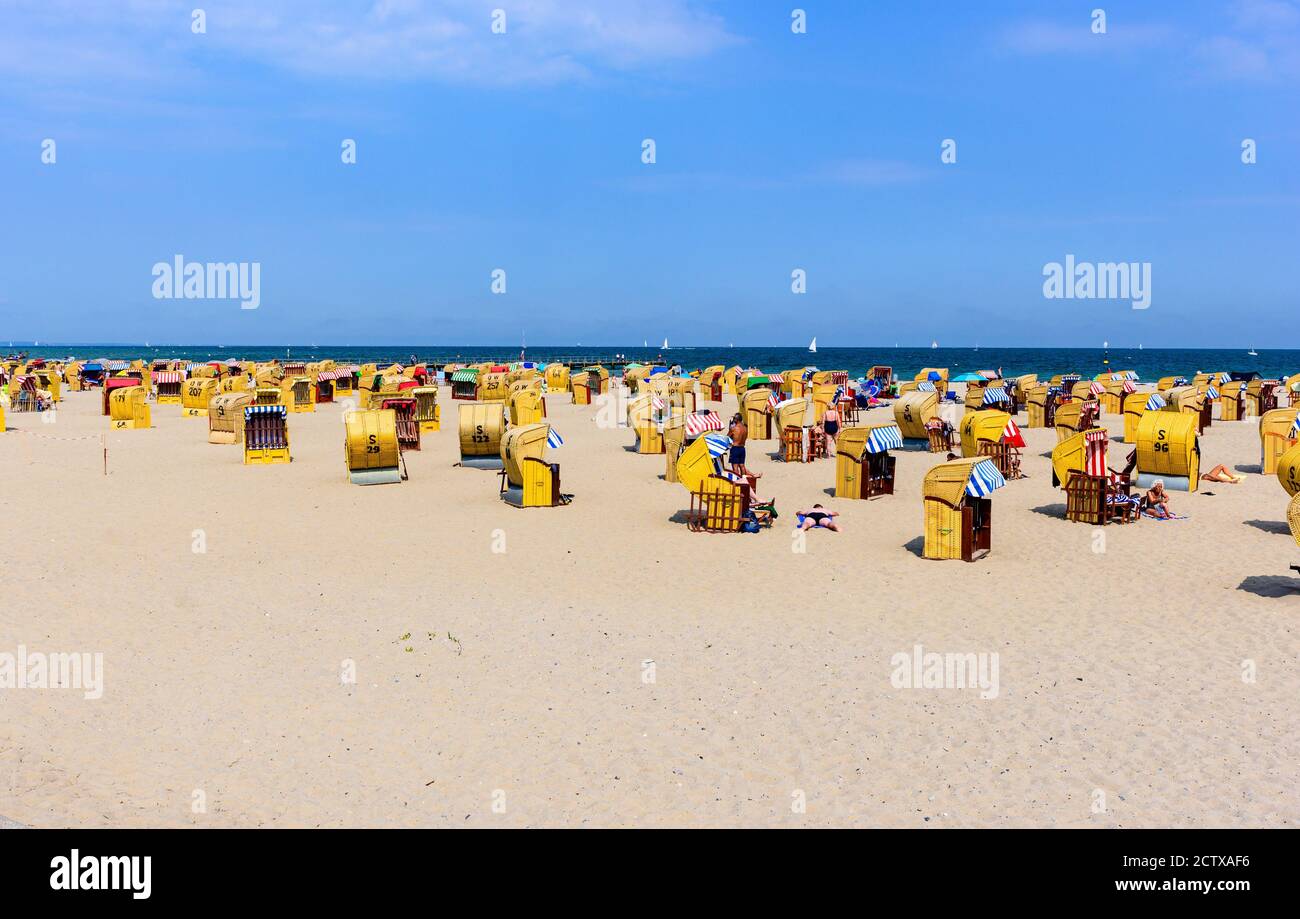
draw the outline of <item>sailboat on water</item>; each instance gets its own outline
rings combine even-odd
[[[1249,356],[1258,356],[1258,352],[1253,347],[1247,352]]]
[[[931,349],[937,349],[939,346],[937,342],[937,340],[932,340]]]
[[[666,336],[661,347],[663,351],[669,350],[669,344],[668,339]]]
[[[816,353],[817,349],[816,342],[816,337],[814,337],[810,343],[808,350],[812,353]]]

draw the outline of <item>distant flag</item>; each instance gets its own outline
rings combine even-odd
[[[551,448],[557,448],[563,445],[563,439],[555,428],[551,427],[548,431],[547,438],[547,446]]]

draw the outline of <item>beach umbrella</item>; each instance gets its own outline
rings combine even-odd
[[[985,378],[980,374],[976,373],[966,372],[957,375],[951,378],[951,382],[984,382]],[[928,377],[932,380],[937,380],[941,378],[937,373],[931,372]]]

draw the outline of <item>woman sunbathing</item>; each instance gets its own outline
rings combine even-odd
[[[1244,480],[1246,476],[1235,475],[1228,470],[1223,464],[1219,464],[1207,473],[1202,474],[1200,478],[1203,480],[1228,484],[1238,484]]]
[[[828,511],[820,504],[815,504],[811,511],[796,512],[800,530],[806,531],[815,527],[821,527],[838,533],[839,529],[833,518],[839,515],[839,511]]]

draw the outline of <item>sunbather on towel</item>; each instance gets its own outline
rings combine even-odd
[[[1223,464],[1219,464],[1208,472],[1201,475],[1201,479],[1207,481],[1229,484],[1239,484],[1246,477],[1239,475],[1235,475],[1228,470]]]
[[[839,529],[833,518],[840,512],[827,510],[820,504],[814,504],[812,511],[800,511],[795,513],[801,530],[806,531],[815,527],[821,527],[838,533]]]
[[[1162,518],[1167,518],[1171,516],[1169,505],[1169,499],[1165,489],[1163,480],[1157,479],[1143,498],[1143,509],[1153,517]]]

